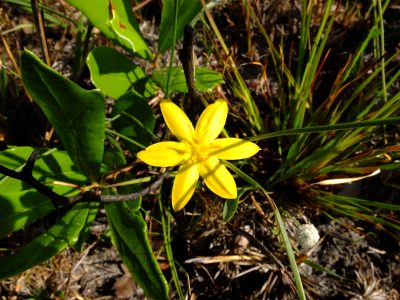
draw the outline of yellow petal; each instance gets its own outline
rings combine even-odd
[[[196,187],[199,178],[199,174],[197,166],[195,163],[187,164],[183,164],[179,169],[175,178],[172,191],[172,204],[174,211],[181,210],[185,206],[192,196]]]
[[[217,139],[212,142],[209,147],[209,154],[216,157],[220,159],[231,160],[244,159],[252,156],[256,154],[260,149],[255,143],[248,141],[236,138],[220,138],[222,139]]]
[[[176,105],[169,99],[166,99],[161,101],[160,107],[165,121],[172,134],[182,141],[184,140],[193,141],[194,131],[193,125],[185,113]]]
[[[190,154],[189,155],[186,151],[185,143],[168,141],[169,142],[160,142],[152,145],[148,147],[144,150],[137,153],[137,157],[144,162],[150,165],[160,167],[169,167],[177,165],[186,159],[188,159]]]
[[[233,177],[223,164],[216,157],[212,157],[207,160],[199,163],[198,164],[199,173],[204,180],[208,188],[213,192],[223,198],[234,199],[237,197],[237,191],[236,184]]]
[[[218,99],[216,102],[210,105],[204,110],[199,119],[196,125],[195,134],[196,141],[201,144],[205,144],[210,142],[218,137],[225,125],[226,120],[228,113],[228,107],[226,101],[222,99]]]

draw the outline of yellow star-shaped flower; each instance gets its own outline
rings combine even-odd
[[[152,145],[137,154],[138,158],[150,165],[160,167],[171,167],[181,164],[174,181],[172,192],[172,206],[175,211],[182,209],[192,197],[200,175],[204,179],[206,186],[213,192],[223,198],[232,199],[237,198],[237,188],[233,177],[227,169],[219,160],[236,160],[251,157],[259,151],[259,147],[254,143],[236,138],[223,138],[217,139],[224,127],[228,113],[228,107],[225,100],[220,99],[206,108],[200,116],[195,129],[186,114],[170,100],[161,100],[161,110],[165,121],[172,134],[178,138],[178,142],[172,141],[160,142]]]

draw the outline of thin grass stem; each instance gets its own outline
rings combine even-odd
[[[255,141],[268,139],[278,137],[290,135],[309,134],[313,133],[331,131],[343,130],[359,128],[376,126],[389,125],[396,125],[400,124],[400,117],[391,117],[393,118],[388,118],[371,120],[355,122],[349,122],[332,125],[312,126],[314,127],[297,128],[278,131],[273,132],[255,136],[246,139],[250,141]]]
[[[384,32],[383,13],[381,0],[377,0],[378,8],[379,19],[380,39],[380,54],[382,58],[381,61],[381,73],[382,79],[383,97],[385,104],[388,100],[387,95],[386,80],[385,59],[385,41]]]
[[[291,246],[289,238],[286,231],[284,223],[278,208],[272,198],[268,194],[261,184],[256,181],[234,165],[229,162],[222,160],[223,164],[225,165],[233,171],[239,176],[247,182],[253,187],[260,190],[268,200],[273,210],[280,232],[281,236],[283,240],[286,252],[294,278],[299,299],[304,300],[306,299],[304,290],[300,274],[298,269],[297,264],[293,250]]]
[[[296,82],[300,82],[300,79],[302,71],[304,65],[304,61],[305,53],[307,45],[307,41],[309,37],[309,29],[310,23],[306,20],[310,19],[311,14],[307,14],[307,0],[303,0],[302,2],[301,15],[301,23],[300,32],[301,30],[299,49],[299,54],[297,70],[296,75]]]
[[[119,137],[139,147],[142,149],[143,149],[147,148],[142,144],[124,135],[120,133],[110,129],[106,129],[106,133],[107,133],[118,136]]]
[[[158,199],[159,207],[161,214],[162,227],[164,240],[165,242],[165,248],[173,280],[180,300],[184,300],[185,298],[179,283],[179,278],[175,264],[173,256],[173,251],[171,246],[170,223],[170,216],[168,211],[166,211],[167,215],[167,220],[165,220],[164,211],[165,213],[161,199],[161,197],[157,197]]]
[[[177,35],[176,30],[176,26],[178,18],[179,6],[180,1],[179,0],[175,0],[174,3],[174,21],[172,25],[173,35],[173,39],[171,49],[171,53],[169,66],[167,75],[166,94],[167,98],[169,95],[169,89],[171,74],[171,70],[174,62],[175,56],[176,37]]]
[[[226,56],[235,79],[239,85],[241,92],[241,97],[244,101],[244,108],[248,116],[251,123],[255,128],[257,132],[261,132],[263,128],[263,121],[258,110],[258,108],[252,97],[250,92],[247,87],[238,69],[222,36],[216,24],[212,15],[207,7],[205,0],[201,0],[202,5],[208,20],[218,40],[221,45]]]

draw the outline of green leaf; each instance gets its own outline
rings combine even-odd
[[[10,255],[5,255],[0,257],[0,279],[7,278],[22,272],[39,264],[49,259],[67,247],[75,244],[78,240],[79,234],[85,225],[89,210],[90,204],[89,202],[83,202],[77,204],[66,213],[59,222],[54,225],[45,233],[36,238],[32,241]]]
[[[110,22],[112,28],[116,34],[119,41],[124,41],[132,51],[134,53],[136,53],[143,58],[148,59],[151,57],[151,53],[146,44],[141,34],[140,35],[140,30],[134,18],[132,18],[135,22],[135,27],[130,24],[126,17],[124,19],[124,10],[117,10],[117,7],[112,7],[111,11],[112,13],[112,18]],[[115,2],[119,5],[118,1]]]
[[[233,217],[237,210],[238,206],[238,198],[234,199],[229,199],[225,201],[223,209],[223,219],[226,223],[227,222]]]
[[[114,120],[112,124],[116,131],[144,146],[148,145],[151,141],[155,124],[155,119],[153,111],[145,99],[138,95],[131,93],[127,93],[117,101],[113,111],[113,116],[121,115],[120,117]],[[132,153],[136,153],[140,148],[135,144],[127,142],[126,146]]]
[[[195,80],[196,88],[201,92],[206,92],[211,90],[220,84],[223,84],[224,82],[222,75],[217,72],[211,70],[206,68],[197,67],[195,73]],[[172,67],[171,70],[170,77],[169,92],[187,93],[188,89],[186,83],[184,72],[182,67]],[[153,80],[158,83],[163,91],[166,92],[167,87],[168,69],[169,68],[165,68],[153,73]]]
[[[103,93],[116,99],[120,98],[124,94],[131,89],[147,98],[154,95],[155,90],[149,79],[141,68],[133,63],[125,56],[111,48],[101,46],[92,50],[88,55],[87,62],[90,72],[92,81],[96,87],[100,89]]]
[[[135,281],[140,285],[148,297],[159,300],[168,299],[168,285],[153,254],[147,235],[147,226],[140,212],[130,210],[127,204],[122,201],[117,203],[111,203],[106,205],[106,211],[112,235],[113,241],[119,253],[122,260],[127,267]]]
[[[201,2],[198,0],[163,0],[163,5],[160,28],[159,41],[159,52],[162,53],[171,48],[173,41],[173,34],[172,25],[175,21],[174,16],[174,3],[178,3],[178,17],[177,22],[175,26],[176,32],[176,36],[177,40],[183,37],[184,27],[187,25],[201,12],[202,8]]]
[[[249,190],[249,188],[238,188],[238,195],[236,199],[227,199],[224,204],[223,211],[223,218],[224,222],[229,222],[236,212],[238,207],[239,201],[243,196],[245,193],[245,192]]]
[[[91,202],[91,203],[85,223],[85,225],[82,230],[76,243],[73,245],[75,250],[80,252],[83,251],[84,245],[90,235],[91,231],[91,226],[95,219],[100,208],[101,204],[99,201],[95,201],[97,202]]]
[[[50,213],[55,209],[50,200],[37,191],[18,180],[6,176],[0,175],[0,238],[16,230],[20,229]],[[50,184],[55,181],[60,181],[80,185],[84,185],[87,178],[78,171],[66,151],[51,151],[43,152],[36,162],[32,173],[35,178],[46,184],[55,192],[61,195],[68,196],[77,189],[72,187],[58,184]],[[23,166],[34,149],[31,147],[16,147],[0,152],[0,165],[16,170],[21,170]]]
[[[92,24],[98,28],[108,38],[122,46],[127,50],[145,59],[151,59],[152,54],[141,34],[138,24],[131,10],[131,2],[127,0],[112,0],[112,5],[110,0],[68,0],[66,1],[84,13]],[[111,12],[112,16],[110,19],[110,13]]]
[[[106,149],[103,158],[103,163],[111,170],[125,166],[127,163],[126,159],[123,152],[120,151],[115,149]]]
[[[30,51],[24,50],[21,56],[21,67],[23,83],[29,93],[32,97],[39,105],[54,128],[72,159],[79,169],[93,182],[98,178],[104,149],[105,115],[105,103],[103,95],[96,90],[88,91],[80,87],[56,72],[42,62]]]

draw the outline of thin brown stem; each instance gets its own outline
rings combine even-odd
[[[48,187],[33,177],[32,173],[34,166],[34,164],[39,156],[39,151],[34,150],[25,165],[20,172],[8,168],[0,165],[0,174],[2,174],[24,182],[51,200],[53,205],[57,208],[66,205],[71,205],[81,201],[99,201],[104,203],[128,201],[135,200],[141,197],[154,192],[160,187],[165,178],[169,178],[169,172],[162,173],[157,180],[149,186],[141,190],[141,191],[129,194],[115,195],[100,195],[95,192],[97,191],[89,191],[73,197],[68,197],[62,196],[56,193]]]
[[[47,65],[51,66],[51,62],[49,54],[47,42],[45,32],[44,20],[43,16],[43,12],[39,7],[39,0],[31,0],[31,4],[34,21],[39,40],[44,58]]]
[[[169,177],[169,173],[167,172],[162,174],[161,174],[157,180],[148,187],[145,188],[138,192],[133,193],[129,194],[115,195],[104,195],[100,196],[101,202],[106,203],[117,202],[135,200],[148,194],[152,193],[160,187],[164,180],[164,179]]]
[[[194,55],[194,50],[193,50],[195,34],[195,30],[191,27],[187,25],[184,30],[184,34],[183,45],[182,49],[179,51],[179,57],[181,61],[183,68],[188,89],[189,95],[192,101],[195,101],[195,103],[200,103],[202,96],[195,86],[195,78]]]

